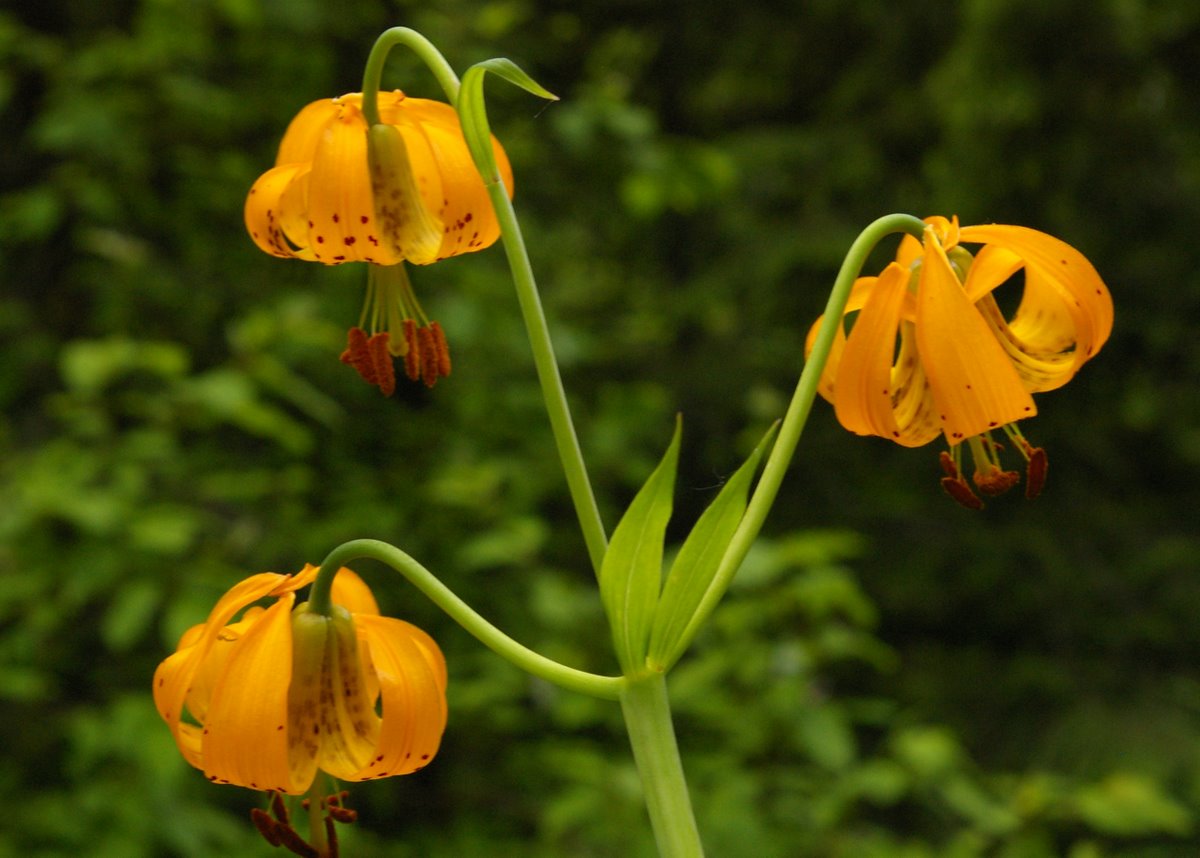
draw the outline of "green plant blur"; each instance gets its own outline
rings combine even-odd
[[[1025,224],[1064,238],[1088,255],[1114,291],[1115,338],[1069,387],[1045,397],[1026,434],[1050,452],[1050,485],[1036,503],[1007,497],[972,515],[940,493],[935,448],[912,450],[848,435],[819,403],[762,542],[669,684],[698,821],[713,856],[1188,857],[1200,851],[1200,528],[1200,88],[1200,6],[1189,0],[966,0],[958,4],[756,0],[731,6],[643,0],[361,0],[333,4],[310,0],[45,0],[0,10],[0,856],[274,856],[247,821],[256,793],[212,786],[180,759],[149,698],[151,671],[229,585],[255,570],[295,571],[351,537],[387,538],[418,558],[494,622],[527,644],[581,669],[614,672],[603,614],[551,444],[503,257],[498,249],[413,272],[423,305],[448,331],[456,368],[433,392],[411,385],[385,401],[336,359],[361,301],[364,271],[274,260],[254,248],[240,225],[244,191],[269,164],[287,121],[306,102],[356,89],[374,36],[397,23],[425,33],[460,70],[488,56],[509,56],[563,99],[549,107],[497,86],[489,114],[516,168],[516,199],[608,528],[666,448],[676,411],[685,419],[670,543],[675,544],[783,408],[802,364],[803,339],[849,243],[875,216],[896,211]],[[350,797],[362,820],[342,836],[350,856],[648,856],[653,848],[617,706],[564,693],[497,660],[383,567],[359,566],[387,610],[431,631],[451,663],[451,724],[436,763],[418,775],[359,786]],[[397,54],[384,83],[431,97],[437,88],[424,69]]]

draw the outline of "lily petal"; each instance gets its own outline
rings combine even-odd
[[[342,567],[334,577],[331,592],[332,602],[346,609],[352,614],[361,614],[380,615],[378,605],[370,589],[362,579],[350,569]]]
[[[970,301],[931,229],[927,227],[924,258],[919,279],[915,330],[918,350],[925,368],[942,430],[951,446],[966,438],[1035,414],[1036,408],[1020,377],[990,328]]]
[[[843,312],[843,324],[838,328],[818,386],[818,392],[829,402],[834,402],[834,383],[846,341],[845,324],[846,315],[861,310],[870,297],[878,277],[859,277],[854,283]],[[814,321],[806,336],[805,353],[806,358],[810,355],[824,318],[823,314]]]
[[[311,162],[328,124],[338,113],[340,99],[325,98],[310,103],[300,110],[289,124],[282,139],[277,155],[276,166],[304,162]]]
[[[190,644],[186,649],[182,648],[162,662],[156,670],[153,682],[153,694],[156,706],[161,716],[171,729],[181,753],[193,766],[200,767],[199,729],[182,722],[184,704],[197,671],[222,631],[235,614],[254,602],[269,595],[278,587],[287,583],[291,577],[274,573],[260,573],[241,581],[224,594],[214,607],[198,635],[194,626],[185,633],[183,640]]]
[[[308,246],[317,260],[330,264],[352,261],[364,261],[387,265],[402,261],[378,234],[370,173],[368,166],[366,123],[361,110],[348,100],[340,100],[336,112],[328,121],[313,156],[307,196]]]
[[[913,354],[901,354],[899,367],[893,366],[902,308],[910,276],[909,269],[897,263],[891,263],[883,272],[858,316],[844,348],[834,384],[834,401],[837,417],[844,427],[859,434],[884,437],[906,446],[920,446],[935,437],[939,429],[929,423],[926,406],[924,419],[920,408],[905,408],[906,424],[902,425],[896,420],[896,403],[904,396],[924,398],[924,377],[914,380],[919,363]]]
[[[1026,310],[1023,324],[1038,330],[1041,323],[1035,319],[1037,309],[1046,310],[1050,295],[1056,295],[1062,307],[1056,311],[1056,320],[1069,319],[1073,330],[1068,337],[1074,349],[1073,366],[1076,370],[1099,350],[1110,335],[1113,322],[1113,306],[1109,290],[1091,263],[1076,249],[1054,237],[1026,227],[994,224],[964,227],[961,240],[1003,247],[1025,260],[1027,297],[1033,289],[1030,307]],[[1057,321],[1052,327],[1062,327]]]
[[[424,767],[437,751],[447,718],[445,691],[447,678],[444,658],[432,638],[415,626],[393,618],[356,614],[354,623],[368,646],[381,689],[382,705],[382,722],[376,751],[370,762],[359,771],[343,776],[348,780],[363,780],[391,775],[410,773]]]
[[[305,219],[303,192],[306,188],[309,165],[296,163],[276,167],[263,174],[250,189],[244,207],[244,219],[247,230],[258,247],[269,254],[283,258],[299,258],[311,261],[317,259],[308,247],[308,231]]]
[[[281,596],[238,640],[214,691],[203,732],[203,769],[210,779],[257,789],[273,789],[293,794],[305,791],[310,784],[295,782],[288,769],[288,691],[292,674],[291,610],[296,596],[290,592]]]
[[[433,160],[431,165],[440,175],[444,198],[434,203],[444,226],[444,236],[437,257],[444,258],[488,247],[496,241],[500,233],[499,225],[486,189],[467,148],[457,113],[446,103],[423,99],[409,99],[403,104],[404,112],[419,124],[429,144]],[[513,174],[506,153],[493,136],[493,149],[509,199],[513,194]],[[414,156],[414,169],[418,162]]]

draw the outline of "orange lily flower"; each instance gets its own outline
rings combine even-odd
[[[359,781],[414,772],[424,767],[437,751],[446,722],[446,666],[439,648],[425,632],[403,621],[381,616],[370,590],[352,570],[340,569],[332,585],[333,616],[309,613],[306,603],[293,610],[296,590],[312,582],[318,569],[310,565],[297,574],[256,573],[233,587],[218,601],[206,621],[184,632],[176,651],[158,666],[153,681],[154,701],[185,759],[213,781],[292,795],[307,792],[319,768],[340,780]],[[252,604],[271,596],[276,600],[267,608]]]
[[[1101,348],[1112,330],[1113,308],[1110,293],[1093,266],[1078,251],[1058,239],[1027,227],[1002,225],[959,226],[957,219],[927,218],[923,242],[906,235],[895,258],[878,277],[860,277],[854,285],[819,385],[820,394],[834,405],[839,423],[856,434],[881,436],[905,446],[922,446],[942,434],[951,450],[941,454],[944,488],[959,502],[976,509],[983,505],[962,476],[961,449],[965,441],[976,463],[972,482],[984,494],[1000,494],[1020,481],[1019,473],[1002,468],[993,430],[1002,430],[1027,462],[1026,495],[1038,495],[1046,476],[1046,453],[1027,442],[1015,423],[1037,413],[1032,394],[1060,388]],[[1006,316],[992,293],[1017,275],[1023,277],[1024,293],[1011,317]],[[820,324],[819,318],[808,333],[807,347],[810,352]],[[982,244],[974,257],[962,244]]]
[[[450,105],[393,91],[377,95],[381,124],[368,129],[359,93],[312,102],[291,121],[280,145],[275,167],[263,174],[249,191],[244,212],[246,227],[258,247],[275,256],[334,264],[365,261],[369,266],[368,297],[358,327],[351,331],[343,359],[388,395],[394,388],[393,356],[403,358],[407,375],[431,385],[450,371],[449,353],[440,326],[428,319],[414,296],[403,262],[426,264],[491,246],[501,231],[484,185],[470,157],[455,110]],[[493,138],[493,150],[510,196],[514,177],[503,149]]]

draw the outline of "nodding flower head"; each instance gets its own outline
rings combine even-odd
[[[206,621],[184,632],[176,651],[158,666],[153,681],[154,701],[185,759],[214,782],[295,795],[307,792],[319,769],[341,780],[358,781],[416,772],[436,754],[447,719],[445,661],[438,647],[426,633],[404,621],[381,616],[369,588],[349,569],[339,570],[332,585],[333,612],[327,616],[311,612],[306,604],[295,607],[296,591],[314,580],[317,568],[309,566],[295,575],[257,573],[234,586],[217,603]]]
[[[394,387],[391,358],[404,358],[405,373],[430,385],[450,370],[449,354],[440,326],[428,319],[415,298],[403,267],[404,261],[423,265],[490,247],[501,232],[484,183],[473,164],[456,112],[450,105],[393,91],[378,94],[379,124],[368,128],[359,93],[313,102],[300,111],[286,130],[274,167],[262,175],[249,190],[244,211],[246,227],[257,247],[275,256],[334,264],[365,261],[370,267],[367,299],[357,328],[362,336],[351,333],[343,360],[389,395]],[[493,150],[506,188],[511,197],[513,179],[510,165],[501,145],[493,139]],[[375,342],[368,350],[355,345],[358,340]]]
[[[957,501],[971,508],[983,507],[977,493],[998,495],[1021,481],[1020,473],[1002,467],[1000,454],[1004,447],[992,434],[1000,431],[1026,463],[1026,495],[1033,498],[1041,491],[1048,467],[1045,452],[1029,443],[1015,424],[1037,414],[1032,394],[1062,387],[1106,343],[1114,320],[1110,292],[1086,257],[1059,239],[1026,227],[1002,225],[959,226],[956,219],[928,218],[922,242],[906,235],[894,260],[877,276],[856,280],[820,381],[819,392],[833,404],[840,424],[856,434],[881,436],[904,446],[921,446],[942,435],[950,449],[941,456],[944,489]],[[994,294],[1001,287],[1023,289],[1012,313],[1003,311]],[[973,489],[963,476],[961,452],[964,444],[974,459]],[[810,351],[820,324],[819,318],[807,335]],[[965,244],[982,245],[972,254]]]

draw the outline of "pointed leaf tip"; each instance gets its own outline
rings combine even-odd
[[[495,58],[477,63],[469,68],[463,76],[457,103],[457,107],[466,143],[478,170],[489,185],[501,181],[491,143],[491,136],[483,90],[484,77],[490,72],[530,93],[549,100],[559,99],[535,81],[514,63],[504,58]]]
[[[736,565],[723,570],[723,561],[747,508],[750,485],[764,455],[773,442],[779,426],[777,421],[767,432],[746,460],[726,483],[712,503],[700,517],[675,558],[663,589],[655,614],[647,660],[652,669],[666,671],[684,652],[700,626],[724,593],[736,572]]]
[[[648,643],[661,587],[663,550],[666,527],[671,514],[682,422],[677,418],[673,439],[661,461],[629,506],[614,532],[601,566],[600,583],[601,597],[608,614],[618,661],[626,673],[644,670]]]

